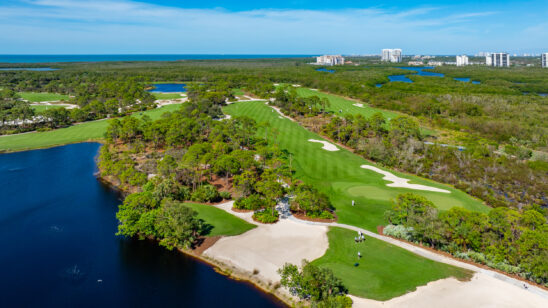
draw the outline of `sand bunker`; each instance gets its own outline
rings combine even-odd
[[[323,256],[328,247],[327,227],[304,224],[286,219],[281,219],[278,223],[269,225],[261,224],[256,228],[238,236],[224,237],[205,251],[204,255],[214,258],[224,263],[232,265],[252,273],[255,269],[260,270],[257,275],[261,276],[267,281],[276,282],[280,280],[277,270],[287,262],[300,265],[303,259],[313,260]],[[231,210],[232,201],[218,206],[226,211],[247,221],[256,224],[251,217],[252,213],[236,213]]]
[[[361,103],[356,103],[352,105],[358,107],[359,107],[363,108],[363,104]]]
[[[428,307],[442,307],[446,308],[469,307],[548,307],[548,300],[539,295],[535,294],[517,286],[511,285],[497,279],[481,273],[476,273],[470,282],[461,282],[453,278],[449,278],[431,282],[424,286],[418,287],[416,291],[404,295],[384,302],[377,301],[351,296],[354,302],[353,307],[366,308],[389,307],[415,307],[419,308]]]
[[[339,149],[334,145],[326,141],[317,140],[313,139],[309,139],[308,142],[322,143],[323,145],[322,149],[329,151],[338,151]]]
[[[394,182],[386,186],[393,187],[399,187],[420,190],[437,192],[446,193],[450,193],[450,191],[429,186],[417,184],[411,184],[407,183],[411,180],[407,179],[401,178],[387,171],[382,170],[376,167],[368,165],[362,165],[361,168],[367,169],[384,175],[383,180]]]

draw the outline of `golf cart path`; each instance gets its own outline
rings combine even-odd
[[[338,227],[363,233],[363,234],[399,247],[418,255],[431,260],[470,270],[479,273],[483,274],[520,288],[525,290],[524,285],[527,286],[526,290],[537,295],[541,296],[548,301],[548,292],[538,287],[517,279],[515,279],[492,270],[488,270],[468,263],[462,262],[420,247],[415,246],[405,242],[397,240],[393,238],[381,235],[355,226],[338,223],[327,223],[306,221],[298,219],[292,215],[287,215],[288,219],[306,224],[334,227]]]

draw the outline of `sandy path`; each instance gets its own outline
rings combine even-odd
[[[274,109],[281,117],[288,119],[294,122],[296,121],[294,119],[283,114],[279,108],[275,106],[269,105],[269,104],[267,101],[265,104],[270,107]]]
[[[276,282],[280,280],[277,270],[286,263],[301,264],[302,259],[314,260],[324,255],[328,247],[327,227],[302,224],[297,221],[282,219],[275,224],[258,224],[251,219],[252,213],[238,213],[231,210],[233,202],[228,202],[217,206],[220,208],[251,223],[258,225],[258,227],[238,236],[224,237],[218,241],[204,252],[205,255],[250,272],[260,270],[258,274],[266,281]]]
[[[450,191],[443,189],[438,188],[419,184],[413,184],[407,183],[411,180],[407,179],[401,178],[387,171],[382,170],[376,167],[368,165],[362,165],[361,168],[370,170],[384,175],[383,180],[389,181],[393,182],[390,184],[386,184],[386,186],[391,187],[399,187],[420,190],[437,192],[446,193],[450,193]]]
[[[509,307],[548,307],[548,300],[537,295],[505,283],[487,275],[480,273],[476,273],[470,282],[461,282],[453,278],[443,279],[429,283],[425,286],[418,287],[416,291],[392,299],[384,302],[377,301],[351,296],[354,303],[353,307],[363,308],[392,307],[422,307],[426,308],[430,307],[435,308],[440,307],[447,308],[470,307]]]
[[[322,149],[329,151],[339,151],[339,149],[333,144],[329,142],[320,140],[312,139],[307,140],[310,142],[318,143],[322,143],[323,145]]]
[[[363,104],[361,103],[356,103],[352,105],[358,107],[359,107],[363,108]]]

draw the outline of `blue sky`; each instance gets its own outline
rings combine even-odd
[[[353,54],[376,54],[383,48],[402,48],[405,54],[472,54],[482,51],[507,51],[513,53],[536,53],[548,51],[548,0],[516,1],[467,1],[404,1],[400,0],[384,1],[275,1],[271,2],[206,0],[200,1],[170,0],[153,1],[109,0],[0,0],[0,54],[141,54],[145,53],[166,54],[310,54],[332,53]]]

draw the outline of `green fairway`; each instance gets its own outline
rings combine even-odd
[[[256,226],[247,222],[216,207],[209,205],[190,203],[185,203],[185,205],[190,207],[198,212],[198,217],[213,227],[207,235],[208,236],[218,236],[222,235],[227,236],[239,235],[256,227]]]
[[[187,96],[185,96],[180,95],[183,93],[151,93],[155,98],[157,100],[163,100],[176,99],[180,99]]]
[[[361,157],[344,149],[333,152],[323,150],[321,144],[309,142],[308,139],[324,140],[320,136],[306,130],[297,123],[281,117],[263,102],[239,102],[225,107],[224,111],[234,116],[246,115],[254,119],[258,122],[267,122],[279,131],[278,141],[281,148],[289,151],[293,156],[293,168],[298,179],[315,186],[327,194],[337,210],[339,222],[361,227],[375,232],[377,226],[385,224],[384,213],[391,206],[391,202],[399,193],[413,192],[424,196],[433,202],[439,209],[446,210],[454,206],[460,206],[471,210],[485,212],[489,209],[483,203],[452,187],[414,176],[390,171],[397,176],[410,179],[412,183],[426,185],[449,190],[450,194],[445,193],[387,187],[382,175],[359,167],[365,164],[373,165]],[[356,202],[356,206],[351,206],[352,199]]]
[[[63,106],[51,105],[34,105],[30,107],[36,111],[34,112],[41,112],[49,109],[58,108],[64,108]]]
[[[60,94],[54,93],[47,93],[27,92],[20,92],[18,93],[21,98],[26,100],[30,102],[37,102],[52,101],[69,100],[69,96],[67,95]]]
[[[241,89],[232,89],[232,94],[236,96],[241,96],[245,95],[244,91]]]
[[[49,147],[80,142],[101,140],[108,125],[108,120],[104,119],[99,121],[86,122],[68,127],[50,131],[42,132],[34,132],[14,135],[0,136],[0,151],[17,151]],[[175,104],[151,110],[141,113],[149,115],[153,119],[159,118],[164,112],[176,110],[181,105]]]
[[[354,243],[354,237],[358,234],[350,230],[339,228],[331,228],[328,233],[329,243],[329,248],[324,256],[313,261],[313,264],[332,269],[336,275],[342,279],[345,286],[349,288],[349,293],[358,296],[383,301],[413,291],[419,286],[425,285],[429,282],[449,277],[455,277],[459,279],[465,279],[471,276],[470,271],[434,261],[421,257],[403,249],[373,238],[367,237],[365,241],[360,243]],[[361,253],[362,257],[358,259],[357,252]],[[355,267],[355,263],[360,264]]]
[[[300,88],[296,88],[298,94],[304,97],[317,96],[321,98],[326,98],[330,101],[330,106],[326,109],[340,115],[349,114],[354,114],[352,115],[360,114],[367,118],[378,112],[382,113],[386,119],[390,119],[394,118],[399,115],[394,112],[387,111],[369,106],[365,103],[361,103],[363,107],[353,105],[359,103],[339,96],[316,91],[306,88],[298,87]],[[339,112],[342,110],[342,113]]]

